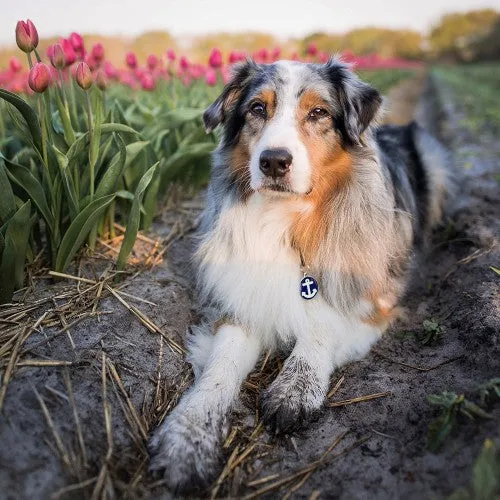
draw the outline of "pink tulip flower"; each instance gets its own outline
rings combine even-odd
[[[152,54],[153,55],[149,55],[147,59],[147,65],[150,71],[153,71],[158,65],[158,61],[159,63],[158,57]]]
[[[49,85],[51,80],[50,71],[49,67],[43,63],[36,63],[31,69],[29,73],[28,80],[29,87],[36,93],[42,93],[46,90]]]
[[[9,66],[10,70],[14,73],[18,73],[22,70],[22,66],[20,62],[16,57],[12,57],[9,61]]]
[[[212,68],[208,68],[205,75],[205,80],[208,86],[215,86],[217,83],[217,75],[216,71]]]
[[[137,66],[137,58],[134,52],[128,52],[126,55],[125,59],[127,66],[131,69],[135,69]]]
[[[75,77],[77,83],[82,89],[86,90],[90,88],[93,82],[92,74],[90,68],[86,62],[81,62],[77,65]]]
[[[222,55],[221,51],[217,48],[213,48],[209,57],[209,66],[215,69],[220,68],[222,65]]]
[[[18,21],[15,31],[16,38],[16,42],[19,48],[25,53],[29,53],[35,49],[38,45],[39,39],[37,30],[32,21],[28,19],[26,22],[22,21]]]

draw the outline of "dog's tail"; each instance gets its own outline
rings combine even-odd
[[[428,226],[430,230],[442,222],[445,215],[451,215],[453,211],[453,204],[458,188],[453,171],[453,165],[452,156],[445,146],[418,124],[414,122],[411,126],[414,146],[420,161],[426,173],[426,178],[428,197]]]

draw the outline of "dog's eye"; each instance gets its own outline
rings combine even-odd
[[[263,118],[267,117],[266,116],[266,108],[264,104],[260,102],[255,102],[250,105],[250,112],[254,115]]]
[[[315,108],[309,112],[308,117],[309,120],[316,120],[329,115],[328,111],[326,109],[319,107]]]

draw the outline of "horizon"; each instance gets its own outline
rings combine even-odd
[[[142,0],[139,14],[127,8],[117,12],[115,1],[90,0],[85,4],[75,4],[69,10],[63,0],[47,0],[42,4],[33,4],[28,0],[20,0],[14,5],[10,4],[3,12],[0,21],[0,48],[15,45],[14,34],[17,21],[31,19],[36,25],[40,38],[49,38],[65,36],[74,31],[84,34],[129,39],[148,32],[167,32],[178,40],[215,34],[260,33],[270,34],[281,40],[300,38],[316,32],[339,34],[355,29],[366,27],[414,30],[426,34],[445,13],[492,8],[500,9],[500,0],[481,1],[475,0],[425,0],[415,5],[405,5],[397,0],[386,0],[384,8],[362,0],[352,0],[349,5],[337,6],[325,0],[309,0],[307,10],[287,6],[283,7],[281,2],[270,4],[264,0],[254,0],[251,10],[240,16],[232,16],[235,6],[228,0],[184,0],[181,5],[174,1],[162,4],[157,0]],[[153,20],[140,14],[158,11]],[[173,17],[169,11],[169,3],[176,10]],[[193,10],[198,13],[195,19],[192,14]],[[265,12],[266,16],[262,17],[260,12]],[[362,13],[357,12],[361,7]]]

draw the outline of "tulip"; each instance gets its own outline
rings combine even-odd
[[[70,35],[69,40],[75,52],[80,52],[84,50],[84,44],[83,37],[79,34],[73,31]]]
[[[91,55],[98,65],[104,58],[104,48],[102,44],[101,43],[97,43],[93,45],[91,52]]]
[[[147,64],[148,68],[152,71],[157,67],[159,61],[157,57],[154,55],[149,55],[147,59]]]
[[[29,73],[28,82],[30,88],[35,92],[39,93],[43,93],[47,88],[50,82],[50,69],[46,64],[42,63],[36,63],[31,69]]]
[[[275,61],[279,60],[281,54],[281,50],[279,47],[275,47],[277,48],[274,48],[271,54],[271,58],[274,62]]]
[[[179,62],[181,70],[185,71],[186,70],[188,69],[190,65],[188,59],[184,56],[183,55],[180,59],[180,62]]]
[[[155,83],[153,77],[149,74],[145,74],[144,73],[141,79],[141,86],[143,90],[154,90],[155,87]]]
[[[103,91],[105,91],[108,87],[108,80],[103,70],[99,70],[97,73],[96,78],[96,84],[99,89]]]
[[[211,68],[208,68],[205,75],[205,80],[208,86],[215,86],[217,83],[217,74],[215,70]]]
[[[76,69],[76,73],[75,78],[77,83],[82,89],[86,90],[90,88],[93,82],[92,74],[90,69],[86,62],[80,62]]]
[[[60,43],[63,49],[66,65],[69,66],[73,64],[76,60],[76,54],[72,44],[71,43],[68,39],[61,39]]]
[[[221,67],[222,65],[222,55],[220,50],[216,48],[213,48],[209,57],[209,64],[212,68],[216,69]]]
[[[176,60],[176,55],[174,50],[172,49],[168,49],[167,52],[167,56],[168,60],[173,62],[174,61]]]
[[[18,21],[15,32],[16,36],[16,42],[19,48],[25,53],[29,53],[35,49],[38,45],[39,39],[37,29],[29,18],[26,22],[22,21]]]
[[[116,68],[108,61],[107,60],[104,64],[104,71],[106,76],[111,79],[116,79],[118,76],[118,72]]]
[[[134,52],[128,52],[125,59],[127,66],[131,69],[133,69],[137,67],[137,58]]]
[[[314,43],[310,43],[307,48],[306,51],[307,54],[314,57],[315,56],[316,56],[318,52],[318,48],[316,44]]]
[[[49,47],[47,51],[52,65],[55,69],[62,70],[66,65],[66,60],[63,48],[62,48],[61,44],[57,43]]]
[[[14,73],[17,73],[21,71],[22,70],[22,66],[20,62],[16,57],[12,57],[9,61],[9,66],[10,70]]]

